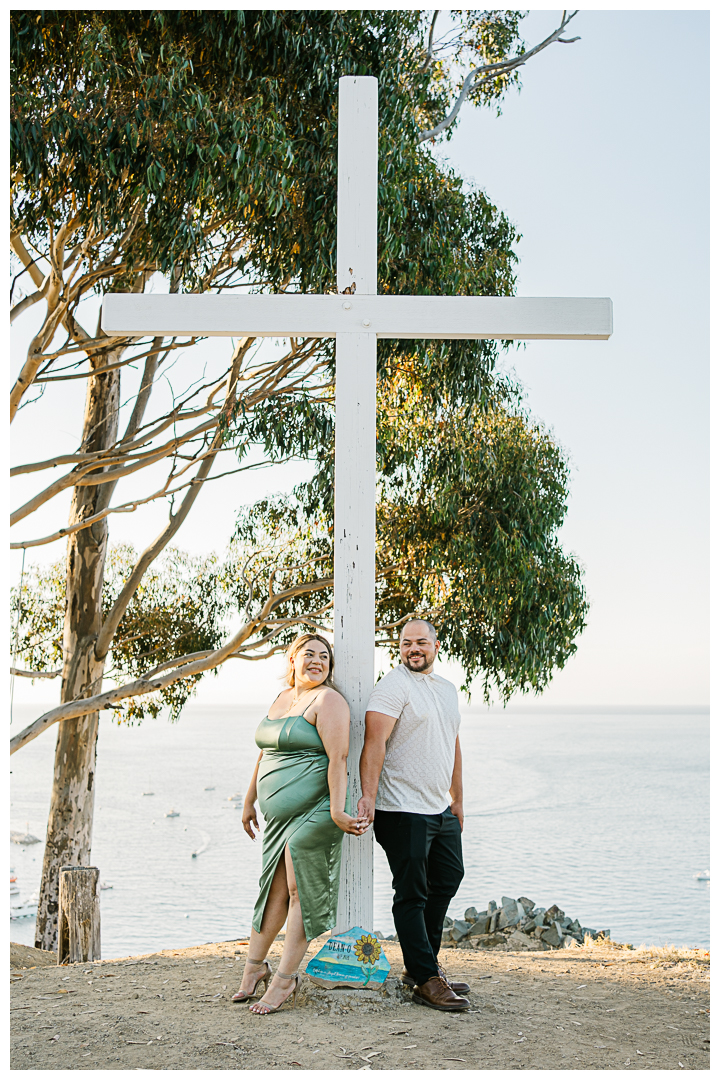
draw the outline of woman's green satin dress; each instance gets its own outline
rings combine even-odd
[[[259,806],[265,820],[262,844],[263,859],[259,895],[254,911],[252,927],[259,932],[268,895],[278,862],[288,844],[293,863],[306,937],[309,941],[335,926],[338,898],[340,863],[343,832],[331,819],[328,779],[328,758],[317,730],[304,716],[298,715],[271,720],[266,715],[257,729],[255,741],[263,753],[259,763],[257,786]]]

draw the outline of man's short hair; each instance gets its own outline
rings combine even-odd
[[[401,639],[405,629],[410,623],[419,622],[424,624],[428,629],[433,639],[437,642],[437,632],[435,627],[429,620],[422,618],[411,618],[404,624],[401,630],[400,637]]]

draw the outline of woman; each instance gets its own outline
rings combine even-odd
[[[343,832],[360,837],[368,828],[368,818],[353,818],[345,811],[350,720],[348,704],[331,683],[333,660],[330,644],[319,635],[305,634],[298,637],[287,650],[287,689],[281,693],[256,731],[256,742],[261,751],[245,798],[242,823],[252,840],[259,829],[255,808],[257,798],[265,821],[260,893],[255,907],[247,958],[240,990],[231,1000],[244,1002],[255,996],[260,984],[264,984],[264,996],[249,1009],[260,1016],[275,1011],[292,995],[294,1004],[299,981],[297,969],[311,940],[335,925],[339,883],[340,856]],[[272,971],[266,957],[269,947],[287,921],[281,965],[270,982]]]

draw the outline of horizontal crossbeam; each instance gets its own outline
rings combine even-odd
[[[107,294],[103,302],[102,329],[108,334],[158,335],[169,336],[335,337],[339,333],[375,333],[379,339],[535,339],[606,340],[612,333],[612,301],[607,298],[554,298],[520,297],[327,295]]]

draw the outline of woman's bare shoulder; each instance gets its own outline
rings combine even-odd
[[[323,715],[328,718],[335,717],[349,717],[349,706],[343,695],[337,690],[331,687],[326,687],[316,701],[317,716]]]
[[[324,703],[331,703],[335,704],[342,703],[347,704],[346,700],[340,691],[333,687],[327,686],[322,688],[318,700]]]

